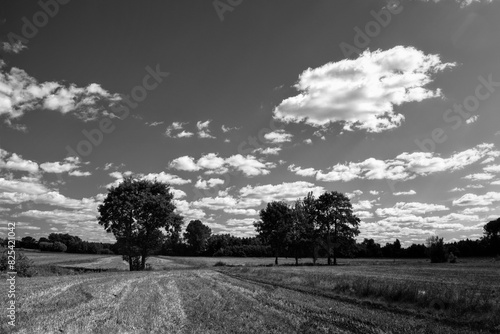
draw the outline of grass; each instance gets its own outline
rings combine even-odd
[[[281,266],[273,266],[274,258],[178,258],[162,257],[149,259],[154,271],[130,272],[121,269],[120,257],[85,256],[59,253],[55,264],[47,263],[47,259],[38,258],[47,266],[52,266],[62,276],[17,278],[17,304],[18,325],[16,330],[21,333],[126,333],[340,333],[473,333],[499,330],[497,297],[491,293],[479,295],[472,288],[486,288],[498,291],[500,263],[489,261],[462,262],[455,264],[431,264],[424,260],[377,261],[373,260],[339,260],[339,266],[310,266],[304,259],[303,266],[293,267],[294,259],[280,259]],[[81,267],[89,269],[107,268],[113,271],[75,275],[65,275],[64,269],[76,274]],[[0,303],[6,303],[7,294],[1,294]]]

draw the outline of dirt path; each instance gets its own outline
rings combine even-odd
[[[19,279],[18,287],[17,310],[18,324],[16,333],[224,333],[431,333],[468,333],[424,320],[403,316],[384,311],[269,285],[239,279],[212,270],[186,269],[177,268],[171,271],[143,272],[117,272],[58,277]]]

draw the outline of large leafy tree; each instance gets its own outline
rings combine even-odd
[[[289,241],[289,245],[294,256],[296,265],[298,265],[298,258],[305,255],[310,250],[314,249],[315,241],[316,237],[315,228],[316,217],[314,209],[314,198],[311,192],[308,196],[301,200],[297,200],[292,207],[292,222],[290,228]],[[314,250],[313,252],[313,260],[316,261]]]
[[[291,235],[291,231],[293,223],[292,209],[284,202],[274,201],[267,204],[266,208],[260,210],[260,221],[255,222],[254,225],[260,238],[267,244],[270,246],[275,256],[275,264],[278,265],[278,256],[286,249],[289,244]]]
[[[328,264],[331,265],[331,259],[333,256],[333,264],[337,265],[337,254],[339,249],[343,246],[348,246],[352,245],[355,236],[359,234],[359,225],[360,219],[353,214],[352,206],[348,197],[341,193],[334,191],[322,194],[316,201],[317,216],[321,238],[323,242],[323,246],[327,252],[328,260]]]
[[[182,220],[174,212],[175,206],[172,202],[173,196],[168,185],[155,180],[138,180],[128,176],[117,187],[111,187],[105,199],[98,209],[99,213],[98,222],[105,228],[108,233],[113,233],[121,246],[125,257],[129,263],[130,270],[144,270],[147,258],[162,242],[164,236],[160,229],[164,227],[168,234],[179,230]]]
[[[485,237],[494,256],[500,254],[500,218],[497,219],[489,222],[483,227],[484,231]]]
[[[191,248],[194,254],[198,255],[202,253],[206,250],[207,241],[211,235],[211,229],[207,226],[203,224],[200,220],[192,220],[186,228],[186,232],[184,233],[184,237]]]

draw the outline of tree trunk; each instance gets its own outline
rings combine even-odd
[[[330,265],[331,265],[331,257],[329,253],[328,256],[328,260],[327,264]]]
[[[295,265],[298,266],[298,257],[295,257]]]
[[[128,255],[129,269],[131,271],[133,271],[133,269],[132,256]]]
[[[141,262],[141,270],[145,270],[146,258],[146,256],[144,255],[142,255]]]
[[[334,261],[333,265],[337,265],[337,257],[335,249],[333,251],[333,255]]]
[[[275,265],[278,265],[278,256],[276,256],[275,259]]]

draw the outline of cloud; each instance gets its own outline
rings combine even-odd
[[[252,151],[252,153],[259,153],[265,155],[278,155],[281,150],[282,150],[281,147],[269,147],[265,148],[258,148]]]
[[[79,168],[80,166],[80,162],[79,158],[68,157],[64,159],[64,162],[48,162],[40,164],[40,167],[44,172],[49,173],[54,173],[59,174],[67,172],[71,172]]]
[[[413,190],[409,190],[411,191],[401,192],[397,192],[392,195],[396,196],[410,195],[414,195],[417,193]]]
[[[201,138],[207,138],[214,139],[215,137],[211,135],[209,128],[208,128],[210,124],[211,120],[208,120],[204,122],[198,121],[197,123],[198,133],[198,137]]]
[[[165,132],[165,136],[172,138],[187,138],[191,137],[195,134],[194,133],[186,131],[184,131],[183,129],[184,125],[189,124],[186,122],[173,122],[172,124],[168,126]],[[172,132],[176,131],[177,133],[175,134]],[[183,131],[179,132],[179,130],[183,130]]]
[[[151,122],[146,122],[145,124],[148,126],[153,127],[158,126],[164,124],[164,121],[155,121]]]
[[[27,48],[26,44],[25,46],[21,41],[17,41],[13,43],[7,42],[2,42],[0,45],[0,50],[8,53],[12,53],[17,54],[21,52],[23,50]]]
[[[493,178],[494,176],[494,175],[487,173],[477,173],[475,174],[471,174],[464,177],[462,178],[475,181],[489,180]]]
[[[258,211],[254,209],[245,209],[229,208],[225,208],[224,211],[225,213],[239,215],[254,216],[258,215]],[[253,223],[254,220],[255,219],[251,219]]]
[[[409,102],[421,101],[427,99],[442,96],[440,89],[433,90],[425,87],[433,82],[433,75],[446,69],[455,66],[455,63],[442,63],[438,55],[426,54],[412,47],[397,46],[391,49],[384,51],[379,50],[371,52],[367,50],[356,59],[346,59],[336,62],[331,62],[317,68],[309,68],[300,74],[298,82],[295,86],[300,94],[283,100],[274,110],[274,117],[285,122],[305,122],[313,126],[325,126],[332,122],[344,122],[344,130],[364,129],[370,132],[379,132],[397,127],[404,121],[404,116],[395,112],[394,107]]]
[[[244,156],[240,154],[234,155],[227,158],[222,158],[214,153],[209,153],[202,156],[195,162],[194,158],[187,156],[180,157],[175,159],[169,164],[170,168],[186,171],[194,171],[205,170],[205,174],[222,174],[232,170],[241,172],[246,176],[251,176],[266,175],[270,173],[269,169],[275,167],[275,164],[268,162],[264,162],[251,155]]]
[[[353,209],[356,210],[368,210],[372,208],[373,206],[371,201],[366,200],[362,200],[352,204]]]
[[[125,176],[129,176],[133,174],[135,178],[142,180],[147,180],[151,181],[156,180],[159,182],[164,183],[170,185],[182,185],[187,184],[192,182],[188,179],[183,179],[179,176],[163,172],[157,173],[141,174],[143,173],[133,173],[129,171],[123,173],[116,171],[108,174],[117,180],[105,186],[108,188],[113,187],[117,187],[123,180]],[[182,194],[178,191],[180,190],[175,190],[171,188],[172,192],[176,191],[178,195]],[[186,195],[184,192],[184,196]]]
[[[474,115],[472,116],[466,120],[466,124],[471,124],[476,122],[479,116],[478,115]]]
[[[431,204],[416,202],[398,202],[391,208],[380,208],[375,211],[378,216],[396,216],[398,217],[412,215],[423,215],[432,212],[439,211],[443,211],[450,210],[445,206],[441,205]]]
[[[0,204],[19,204],[28,202],[32,202],[38,204],[43,204],[70,209],[82,209],[95,211],[97,208],[99,197],[94,197],[78,199],[69,198],[59,193],[59,191],[48,188],[46,185],[42,184],[39,178],[31,177],[23,177],[20,179],[10,179],[0,178]]]
[[[189,156],[183,156],[178,158],[177,158],[172,161],[169,166],[172,168],[179,170],[186,171],[198,171],[201,167],[197,166],[193,158]]]
[[[191,204],[185,200],[181,200],[176,199],[172,200],[176,207],[175,211],[183,216],[186,220],[186,221],[199,219],[203,219],[206,215],[204,211],[196,208],[193,208]]]
[[[483,170],[488,173],[500,173],[500,165],[489,165],[491,166],[484,167]]]
[[[222,124],[221,128],[224,134],[225,133],[226,133],[233,130],[237,130],[241,128],[242,127],[231,127],[223,125]]]
[[[72,171],[71,170],[68,174],[72,176],[81,177],[86,177],[91,175],[91,173],[87,171],[88,172],[83,172],[76,170]]]
[[[0,115],[6,115],[7,121],[21,117],[25,113],[37,109],[45,109],[58,111],[64,114],[71,113],[83,121],[88,121],[96,119],[100,114],[107,115],[106,107],[116,104],[122,98],[117,94],[112,94],[102,88],[99,84],[93,83],[85,87],[78,87],[73,84],[63,84],[56,82],[48,82],[38,83],[36,79],[28,75],[24,70],[14,67],[8,71],[4,62],[0,60]]]
[[[186,184],[191,183],[191,180],[187,179],[183,179],[179,176],[163,172],[159,172],[161,173],[151,173],[144,175],[140,175],[140,179],[143,180],[149,180],[151,181],[156,180],[160,182],[172,185],[182,185]]]
[[[35,173],[39,171],[39,167],[38,163],[32,161],[24,159],[19,155],[15,153],[10,154],[6,151],[0,148],[0,169],[5,169],[17,171],[23,171],[31,173]]]
[[[276,144],[287,142],[290,142],[293,136],[292,134],[287,133],[283,130],[278,130],[264,134],[264,138],[271,143]]]
[[[425,152],[403,153],[397,156],[393,159],[385,160],[379,160],[372,157],[361,162],[351,162],[344,164],[338,164],[330,168],[325,172],[311,168],[304,169],[294,165],[289,165],[289,170],[300,176],[315,176],[317,180],[327,182],[342,181],[346,182],[356,179],[370,179],[409,180],[419,176],[423,176],[446,171],[450,172],[462,169],[492,154],[497,154],[494,148],[494,144],[480,144],[473,148],[460,152],[455,152],[448,158],[444,158],[433,152]]]
[[[494,202],[500,201],[500,192],[489,192],[483,195],[478,195],[470,193],[464,195],[460,198],[451,202],[455,206],[485,206],[490,205]]]
[[[248,185],[240,189],[239,192],[241,197],[257,199],[267,202],[275,200],[279,200],[294,201],[305,196],[310,192],[318,196],[325,191],[325,189],[312,183],[301,181],[297,181],[295,182],[284,182],[280,184],[271,184],[254,186]]]
[[[460,4],[460,8],[464,8],[471,5],[471,4],[478,3],[484,3],[488,4],[493,2],[495,0],[455,0],[456,3]],[[433,1],[431,2],[437,3],[442,1],[444,0],[422,0],[420,1],[428,2]]]
[[[198,179],[198,180],[195,185],[195,188],[202,189],[207,189],[212,188],[216,186],[224,184],[224,180],[222,179],[216,178],[212,178],[208,180],[206,180]]]

